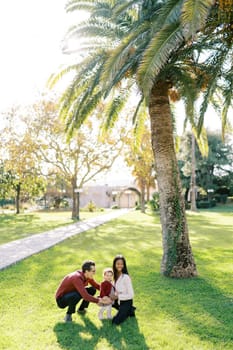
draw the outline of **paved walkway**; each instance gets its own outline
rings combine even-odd
[[[40,252],[53,246],[63,241],[68,238],[103,224],[128,212],[128,209],[120,209],[107,214],[100,215],[100,216],[79,222],[69,225],[60,227],[43,233],[37,234],[32,235],[25,238],[13,241],[6,244],[0,245],[0,270],[8,267],[36,253]]]

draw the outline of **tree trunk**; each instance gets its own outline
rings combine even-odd
[[[20,212],[20,195],[21,187],[20,183],[16,185],[16,214],[19,214]]]
[[[77,220],[80,220],[80,194],[81,193],[77,192],[77,215],[76,216]]]
[[[75,192],[76,186],[76,180],[73,180],[73,178],[71,183],[72,187],[72,219],[76,220],[77,218],[77,193]]]
[[[163,256],[161,266],[161,272],[166,276],[172,277],[185,278],[198,275],[189,240],[187,223],[186,218],[184,200],[182,193],[180,178],[174,145],[172,119],[168,95],[169,86],[167,82],[157,82],[154,86],[151,92],[149,104],[149,110],[151,122],[152,147],[154,153],[160,203],[160,217],[162,226]]]
[[[141,212],[144,213],[145,213],[145,182],[143,179],[141,182]]]
[[[190,183],[191,191],[191,206],[190,210],[195,212],[197,211],[196,202],[196,169],[195,152],[195,138],[193,132],[192,134],[192,145],[191,149],[192,161],[191,163],[192,167],[191,179]]]
[[[146,188],[146,199],[148,203],[150,199],[150,185],[147,185]]]

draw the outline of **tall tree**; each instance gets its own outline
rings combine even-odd
[[[10,196],[15,196],[16,209],[16,213],[20,214],[20,204],[22,199],[27,200],[33,198],[43,192],[44,188],[44,180],[41,175],[38,162],[33,152],[33,148],[35,151],[35,145],[29,133],[18,126],[18,124],[20,117],[20,111],[12,113],[10,110],[6,120],[8,121],[2,131],[2,137],[0,141],[1,146],[1,157],[3,161],[5,173],[5,181],[6,181],[4,189]]]
[[[142,136],[141,137],[141,141],[139,145],[136,144],[135,139],[134,133],[130,137],[129,135],[126,142],[125,153],[125,159],[128,166],[132,168],[132,175],[135,176],[138,185],[140,189],[141,195],[141,211],[145,213],[145,198],[148,202],[150,198],[150,189],[155,187],[154,161],[154,159],[150,139],[150,134],[149,130],[145,128]]]
[[[63,180],[67,184],[71,187],[73,203],[72,210],[72,219],[78,218],[79,206],[79,196],[77,191],[83,187],[88,182],[96,177],[96,176],[109,170],[120,153],[124,144],[125,129],[118,129],[118,132],[113,135],[105,135],[104,139],[98,136],[98,119],[94,117],[82,125],[82,127],[74,132],[72,137],[67,142],[67,136],[64,131],[65,125],[58,117],[57,105],[51,101],[40,101],[33,109],[29,115],[30,123],[28,127],[31,136],[35,141],[37,155],[46,165],[48,174],[52,174],[57,173]]]
[[[161,7],[162,3],[158,1],[136,1],[136,5],[131,2],[123,3],[119,1],[113,2],[113,8],[108,0],[103,4],[108,7],[108,13],[99,10],[99,3],[92,2],[90,19],[86,25],[72,30],[72,34],[88,33],[90,37],[96,36],[101,39],[100,46],[102,50],[97,46],[96,51],[91,50],[87,59],[82,62],[76,73],[74,81],[63,97],[62,114],[67,116],[67,121],[70,132],[75,127],[79,126],[89,113],[88,108],[94,108],[103,96],[108,94],[116,87],[116,92],[107,117],[107,124],[110,125],[116,116],[116,111],[123,103],[131,87],[138,88],[140,97],[136,110],[140,109],[143,100],[148,107],[150,116],[152,147],[154,154],[160,198],[160,209],[163,237],[163,256],[161,270],[164,275],[176,277],[188,277],[196,275],[196,267],[191,250],[179,175],[174,146],[172,120],[169,99],[169,91],[176,82],[187,87],[191,80],[189,76],[187,66],[185,71],[181,64],[183,38],[182,33],[182,25],[176,15],[174,20],[174,8],[170,6]],[[67,6],[67,10],[73,10],[82,5],[80,1],[72,1]],[[119,94],[119,86],[122,87]],[[105,43],[102,38],[106,38]]]
[[[139,96],[134,117],[136,121],[143,101],[149,107],[152,146],[154,154],[158,185],[160,196],[160,208],[163,237],[163,256],[161,270],[164,275],[176,277],[188,277],[197,275],[196,267],[190,245],[183,198],[181,192],[181,187],[174,145],[172,121],[169,97],[169,92],[173,86],[185,93],[186,98],[192,99],[191,92],[195,86],[197,71],[193,65],[193,50],[200,51],[200,44],[197,40],[193,46],[193,38],[203,25],[214,2],[210,0],[202,1],[151,1],[147,0],[129,1],[82,1],[72,0],[67,3],[67,11],[75,11],[79,9],[86,9],[90,11],[90,18],[86,23],[72,27],[69,33],[69,37],[86,36],[90,42],[86,41],[88,53],[81,63],[66,68],[53,77],[51,84],[55,83],[64,74],[71,70],[75,72],[75,77],[61,99],[61,115],[66,118],[68,132],[70,133],[81,124],[90,113],[103,98],[111,95],[112,102],[107,111],[105,122],[106,128],[111,127],[117,117],[118,112],[130,96],[129,90],[137,90]],[[197,73],[200,77],[201,67]],[[210,97],[210,92],[205,96]],[[204,114],[205,104],[202,109]]]

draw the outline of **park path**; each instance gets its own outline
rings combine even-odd
[[[56,228],[52,230],[37,234],[33,235],[1,245],[0,246],[0,270],[4,269],[36,253],[40,252],[53,246],[63,241],[68,238],[83,232],[94,228],[120,216],[127,213],[130,209],[118,209],[118,210],[92,218],[72,224]]]

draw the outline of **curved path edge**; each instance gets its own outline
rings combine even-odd
[[[0,246],[0,271],[32,255],[38,253],[51,247],[65,240],[70,237],[74,236],[82,232],[92,229],[116,218],[127,213],[130,209],[118,209],[110,213],[101,215],[90,219],[78,222],[68,225],[59,227],[52,230],[33,235],[1,245]]]

